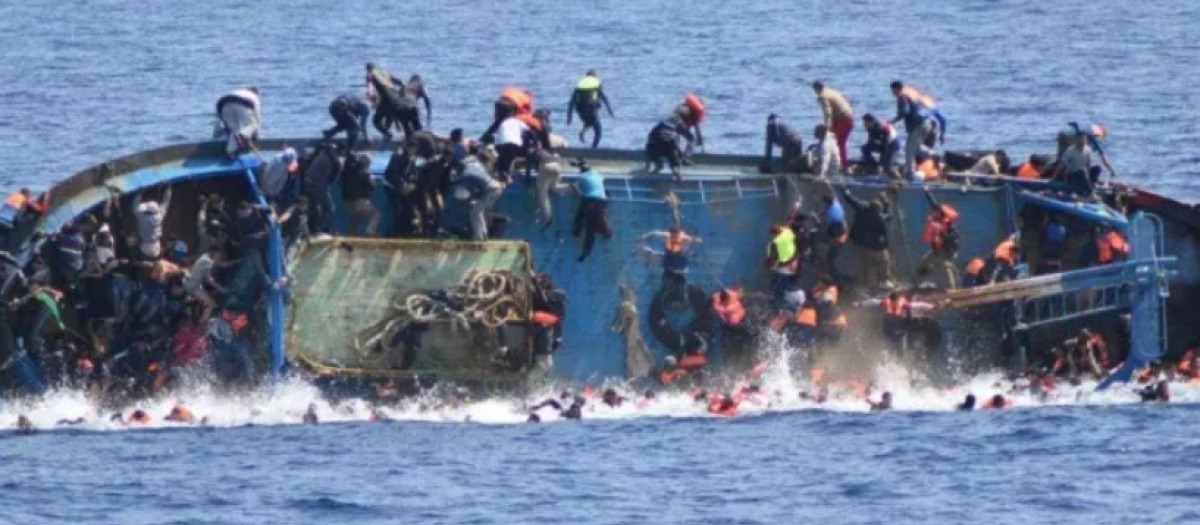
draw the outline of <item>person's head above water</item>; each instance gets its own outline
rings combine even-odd
[[[976,397],[972,394],[967,394],[962,404],[961,403],[958,407],[959,410],[970,410],[974,408],[976,404]]]

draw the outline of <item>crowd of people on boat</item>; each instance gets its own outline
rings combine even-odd
[[[163,224],[172,200],[172,188],[144,190],[123,200],[117,189],[103,208],[63,225],[57,233],[36,239],[27,263],[4,252],[4,299],[16,305],[5,311],[14,355],[36,355],[49,383],[65,381],[107,392],[115,387],[131,396],[160,390],[179,372],[212,354],[218,356],[216,370],[230,382],[250,382],[257,365],[250,349],[262,339],[264,291],[286,285],[268,277],[266,259],[270,223],[279,223],[286,246],[323,234],[378,235],[382,218],[371,196],[380,184],[391,201],[393,235],[430,238],[450,235],[479,240],[502,236],[506,221],[492,210],[507,187],[522,178],[535,190],[539,221],[548,226],[557,218],[551,196],[568,188],[562,181],[564,140],[552,132],[552,112],[536,106],[530,90],[507,87],[495,101],[493,122],[477,141],[456,127],[445,137],[432,133],[432,104],[425,80],[413,74],[406,83],[375,64],[366,64],[364,94],[339,94],[327,107],[333,124],[310,152],[288,148],[258,171],[256,183],[268,206],[249,200],[227,202],[215,194],[204,198],[197,219],[195,248],[164,233]],[[902,288],[892,270],[889,226],[896,206],[894,188],[867,200],[826,183],[821,214],[803,214],[798,206],[783,223],[772,225],[764,266],[771,277],[769,326],[797,345],[835,344],[848,327],[847,308],[880,308],[881,336],[897,350],[909,346],[915,319],[937,307],[919,286]],[[1102,144],[1107,134],[1104,126],[1072,123],[1058,134],[1057,155],[1035,155],[1015,166],[1004,150],[976,155],[937,151],[946,141],[947,121],[934,97],[900,80],[889,85],[896,102],[895,116],[886,120],[869,113],[860,117],[867,134],[858,163],[847,157],[857,112],[847,97],[821,80],[812,85],[822,116],[807,149],[801,135],[777,114],[768,115],[763,172],[805,173],[828,182],[844,175],[875,173],[900,180],[933,181],[955,173],[1061,181],[1081,199],[1091,199],[1104,167],[1115,176]],[[1124,260],[1131,248],[1119,231],[1029,206],[1023,209],[1019,230],[988,253],[974,254],[960,267],[959,211],[928,193],[929,211],[922,238],[929,247],[910,282],[919,283],[933,273],[948,288],[973,287],[1015,279],[1024,265],[1037,274]],[[690,93],[668,116],[652,125],[644,144],[648,173],[668,169],[678,181],[694,147],[704,147],[705,101]],[[579,196],[570,231],[583,242],[579,261],[591,256],[597,238],[610,239],[604,176],[583,158],[569,164],[580,171],[573,185]],[[217,101],[218,129],[230,155],[256,152],[263,105],[257,88],[240,88]],[[679,225],[646,234],[640,242],[662,241],[663,288],[687,296],[688,250],[704,241]],[[601,144],[601,111],[614,112],[597,72],[589,71],[574,85],[566,113],[581,120],[580,142],[590,131],[592,148]],[[656,375],[665,386],[700,374],[708,365],[705,337],[682,333]],[[703,296],[718,322],[718,336],[737,337],[746,331],[748,291],[729,285]],[[0,232],[10,233],[45,211],[47,199],[23,190],[10,196],[0,214]],[[357,146],[371,141],[368,119],[384,143],[403,133],[402,145],[389,160],[381,180],[373,176],[370,157]],[[38,336],[47,320],[39,293],[49,293],[84,334],[66,330],[52,341]],[[468,217],[466,231],[448,232],[444,220],[448,200],[461,201]],[[850,246],[858,257],[859,275],[845,275],[838,262],[842,250]],[[545,326],[555,347],[561,338],[561,311]],[[862,300],[846,299],[852,282]],[[1091,363],[1068,352],[1064,362]],[[906,129],[903,143],[896,126]]]

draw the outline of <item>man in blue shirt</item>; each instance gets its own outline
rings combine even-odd
[[[583,250],[577,261],[583,261],[589,256],[594,246],[595,236],[598,232],[605,239],[611,239],[612,233],[606,217],[607,196],[604,187],[604,176],[592,169],[585,159],[581,158],[571,164],[580,170],[577,180],[577,188],[582,198],[575,214],[572,234],[575,238],[584,233]]]

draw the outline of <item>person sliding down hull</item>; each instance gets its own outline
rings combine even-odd
[[[226,136],[226,153],[231,156],[250,150],[258,139],[261,128],[261,103],[258,90],[255,86],[235,90],[219,99],[216,104],[216,113],[221,126],[217,134],[218,138]]]
[[[322,132],[324,140],[329,140],[341,132],[345,132],[347,137],[346,152],[352,152],[361,133],[366,143],[370,145],[370,139],[366,127],[366,123],[370,115],[370,104],[358,96],[346,94],[338,97],[329,105],[329,113],[335,122],[335,126]]]
[[[604,186],[604,179],[602,175],[591,168],[585,159],[579,159],[571,164],[579,169],[577,184],[581,199],[575,215],[571,234],[576,237],[583,233],[583,249],[577,261],[582,262],[589,256],[594,246],[597,233],[606,240],[612,238],[612,231],[607,220],[607,196]]]
[[[610,104],[603,90],[601,81],[594,70],[589,70],[582,79],[577,82],[570,101],[567,114],[567,125],[571,125],[572,113],[577,113],[583,126],[579,133],[579,139],[581,143],[585,143],[585,133],[591,128],[594,132],[592,143],[592,148],[597,148],[601,140],[602,134],[602,126],[599,116],[600,105],[607,109],[610,118],[615,118]]]

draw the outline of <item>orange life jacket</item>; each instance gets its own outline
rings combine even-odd
[[[1036,179],[1041,177],[1040,170],[1030,162],[1026,161],[1019,166],[1016,175],[1018,178],[1027,179]]]
[[[738,409],[738,403],[733,399],[718,395],[709,398],[709,412],[715,414],[725,416],[733,416],[737,415]]]
[[[128,421],[131,423],[146,424],[150,423],[150,418],[148,414],[143,411],[139,413],[139,411],[135,411],[134,413],[131,413]]]
[[[826,372],[825,368],[815,367],[810,370],[810,378],[814,384],[819,384],[822,380]]]
[[[1129,253],[1130,249],[1126,240],[1119,232],[1112,230],[1097,238],[1098,259],[1101,264],[1106,264],[1112,262],[1118,258],[1125,258]]]
[[[1200,371],[1194,370],[1193,363],[1197,349],[1188,349],[1180,359],[1176,370],[1181,374],[1191,377],[1196,373]]]
[[[977,276],[981,273],[986,264],[984,260],[980,257],[976,257],[970,260],[966,266],[966,272],[968,275]]]
[[[1086,342],[1086,347],[1089,352],[1095,352],[1096,361],[1100,364],[1101,367],[1107,367],[1108,361],[1108,355],[1107,344],[1104,337],[1097,333],[1093,333]]]
[[[536,324],[546,327],[551,327],[557,325],[560,321],[559,317],[551,313],[544,311],[534,311],[531,317],[531,321]]]
[[[678,365],[680,369],[689,370],[705,367],[708,363],[707,354],[702,351],[701,352],[689,353],[683,355],[679,360]]]
[[[524,123],[532,130],[537,132],[541,132],[543,128],[543,122],[531,113],[517,113],[516,118]]]
[[[805,305],[800,308],[795,319],[797,324],[807,328],[816,328],[818,320],[817,310],[811,306]]]
[[[682,233],[677,236],[668,233],[665,243],[665,251],[672,253],[681,253],[686,245],[684,241],[685,236]]]
[[[999,261],[1003,261],[1007,263],[1011,266],[1016,264],[1016,260],[1012,256],[1011,251],[1018,246],[1015,241],[1011,239],[1006,239],[997,245],[993,253],[993,258]]]
[[[221,315],[222,318],[229,323],[232,328],[234,333],[240,333],[245,327],[249,325],[249,319],[247,315],[243,313],[235,312],[231,310],[224,310]]]
[[[917,170],[923,173],[926,181],[936,179],[941,176],[941,170],[937,162],[933,158],[929,158],[917,165]]]
[[[17,191],[7,196],[4,202],[4,205],[19,210],[23,210],[26,204],[29,200],[25,194],[19,191]]]
[[[516,105],[518,115],[523,114],[532,114],[533,108],[533,100],[531,92],[525,88],[515,87],[504,88],[501,94],[501,98],[506,98],[512,101]],[[538,129],[541,129],[539,124]]]
[[[688,375],[686,371],[678,368],[667,370],[666,368],[660,372],[659,377],[660,383],[665,386],[671,385],[676,381],[684,378]]]
[[[735,291],[731,290],[727,290],[728,300],[724,305],[721,301],[721,292],[717,292],[712,295],[712,307],[724,323],[729,326],[735,326],[740,324],[745,317],[746,311],[740,299],[740,295]]]
[[[931,214],[928,218],[921,238],[929,245],[933,251],[940,252],[945,244],[945,237],[951,226],[959,216],[958,212],[952,207],[945,204],[940,205],[941,215],[936,217]]]
[[[194,415],[189,409],[181,405],[176,405],[172,410],[169,416],[171,420],[182,422],[190,422],[194,421]]]
[[[890,297],[885,297],[881,304],[886,315],[890,317],[906,317],[909,313],[909,300],[904,297],[900,297],[893,301]]]
[[[706,107],[702,99],[697,95],[693,93],[690,93],[685,96],[684,104],[691,110],[691,114],[693,117],[693,121],[687,123],[690,125],[695,126],[700,124],[703,120],[706,114]]]

